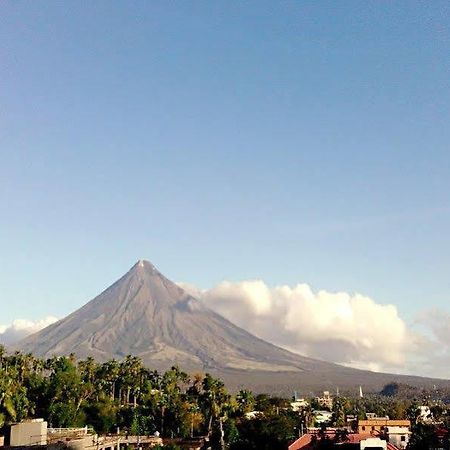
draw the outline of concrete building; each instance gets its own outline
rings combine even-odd
[[[401,427],[409,431],[411,424],[409,420],[392,420],[384,418],[373,418],[375,419],[361,420],[358,421],[358,433],[365,434],[380,434],[384,433],[387,429],[387,427]]]
[[[21,422],[10,427],[10,432],[5,441],[6,446],[17,447],[40,446],[43,448],[58,447],[61,443],[66,448],[70,450],[124,450],[130,447],[147,449],[163,444],[162,440],[156,432],[154,436],[114,435],[98,436],[93,430],[87,427],[81,428],[48,428],[47,423],[42,419],[34,419]]]
[[[325,424],[331,422],[333,413],[329,411],[323,410],[317,410],[313,411],[314,416],[314,420],[316,424]]]
[[[379,438],[368,438],[360,441],[360,450],[387,450],[387,443],[386,441]]]
[[[13,447],[39,445],[47,445],[47,423],[42,419],[32,419],[15,424],[10,427],[10,434],[9,445]]]
[[[385,416],[379,417],[376,415],[376,413],[367,412],[365,415],[367,420],[380,419],[382,420],[389,419],[389,416]]]
[[[293,412],[297,412],[306,407],[309,406],[309,402],[305,399],[301,398],[302,399],[296,399],[290,403],[291,408]]]
[[[333,397],[331,396],[329,391],[324,391],[322,396],[316,397],[317,402],[322,408],[326,408],[330,410],[333,408]]]
[[[245,418],[249,420],[253,420],[258,418],[264,416],[264,414],[263,412],[254,410],[255,411],[246,412],[245,414]]]
[[[401,449],[405,449],[407,446],[410,439],[411,433],[408,427],[398,426],[387,426],[385,430],[385,434],[388,442]]]

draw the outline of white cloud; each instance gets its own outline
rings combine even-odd
[[[36,332],[57,321],[58,319],[52,316],[48,316],[43,319],[34,321],[25,319],[16,319],[11,323],[7,325],[0,325],[0,344],[12,344],[29,335]]]
[[[210,289],[200,290],[190,285],[180,284],[210,307],[236,324],[264,339],[301,354],[360,368],[381,371],[391,371],[401,373],[417,373],[417,369],[425,375],[440,375],[432,365],[427,363],[434,351],[435,347],[429,338],[412,330],[400,316],[396,306],[381,304],[364,295],[341,292],[333,293],[322,290],[315,293],[308,284],[286,285],[270,287],[259,279],[239,282],[225,281]],[[439,337],[442,342],[450,342],[450,316],[439,321],[431,332]],[[447,369],[450,365],[450,359],[447,359]]]
[[[423,331],[421,338],[419,370],[425,369],[427,373],[431,373],[443,378],[449,378],[450,370],[450,313],[441,309],[430,309],[419,314],[415,323],[422,327]]]

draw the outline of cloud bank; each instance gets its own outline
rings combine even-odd
[[[0,343],[8,345],[16,342],[25,337],[42,329],[58,320],[56,317],[51,316],[47,316],[46,318],[39,320],[34,321],[30,320],[22,319],[18,319],[14,320],[11,324],[5,325],[0,325]]]
[[[225,281],[210,289],[204,290],[182,283],[180,285],[205,302],[209,307],[243,328],[264,339],[300,354],[359,368],[400,373],[413,373],[425,375],[444,376],[450,367],[450,315],[444,316],[439,312],[424,315],[420,322],[429,329],[428,336],[412,330],[400,316],[395,306],[381,304],[364,295],[341,292],[334,293],[323,290],[314,292],[308,284],[286,285],[270,287],[260,279],[238,282]],[[442,365],[435,366],[438,359]]]

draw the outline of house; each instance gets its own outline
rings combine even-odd
[[[310,404],[309,403],[306,399],[302,398],[298,399],[296,399],[290,403],[291,408],[293,412],[297,412],[306,407]]]
[[[318,404],[323,408],[330,410],[333,408],[333,398],[330,394],[329,391],[324,391],[322,396],[320,396],[315,398]]]
[[[253,420],[258,418],[259,417],[264,416],[264,414],[263,412],[254,410],[255,411],[246,412],[245,414],[245,418],[248,420]]]
[[[366,419],[370,420],[377,419],[389,419],[389,416],[377,417],[376,413],[367,412],[365,415],[366,415]]]
[[[315,423],[319,424],[323,424],[331,422],[333,414],[332,412],[324,410],[315,410],[313,411],[314,419]]]
[[[387,427],[401,427],[409,431],[411,424],[409,420],[391,420],[387,418],[372,418],[374,419],[360,420],[358,422],[358,433],[365,434],[381,434],[385,432]]]
[[[288,448],[288,450],[311,450],[314,448],[313,441],[323,438],[319,435],[325,436],[326,438],[333,448],[343,450],[397,450],[393,446],[386,441],[378,437],[372,437],[365,434],[352,433],[346,434],[343,440],[338,440],[338,433],[342,433],[342,429],[328,428],[326,430],[312,429],[308,429],[308,433],[303,435],[291,444]]]
[[[29,419],[10,426],[9,445],[12,447],[18,447],[38,445],[47,445],[47,422],[42,419]]]
[[[385,429],[385,434],[388,442],[396,446],[397,448],[404,449],[406,448],[410,439],[411,433],[408,427],[400,426],[387,426]]]
[[[360,450],[387,450],[387,443],[386,441],[379,438],[368,438],[360,441]]]
[[[45,448],[56,448],[61,445],[70,450],[123,450],[131,446],[134,448],[140,447],[151,448],[155,446],[160,446],[164,443],[162,439],[156,432],[154,436],[149,436],[119,435],[121,434],[98,436],[93,429],[87,427],[79,428],[53,428],[47,427],[47,423],[42,419],[32,419],[23,421],[19,423],[11,425],[10,432],[6,437],[4,444],[9,447],[27,447],[31,446]],[[193,449],[198,448],[194,445]]]

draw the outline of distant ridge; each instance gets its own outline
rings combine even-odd
[[[208,371],[223,378],[232,387],[245,386],[261,391],[283,393],[290,392],[294,389],[323,389],[338,386],[342,389],[357,389],[361,384],[365,391],[378,390],[385,384],[392,381],[399,381],[415,385],[427,385],[450,386],[449,381],[375,373],[353,369],[301,356],[280,348],[254,336],[211,310],[163,275],[149,261],[139,260],[126,274],[94,299],[65,318],[26,338],[16,346],[22,350],[43,357],[73,353],[80,357],[92,356],[101,361],[113,358],[120,359],[129,354],[140,356],[146,365],[163,371],[176,363],[186,371]]]

